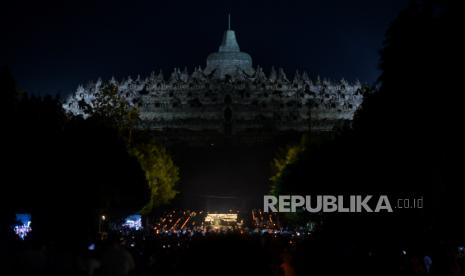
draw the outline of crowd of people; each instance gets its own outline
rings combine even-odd
[[[348,239],[330,237],[318,232],[302,235],[293,234],[287,235],[271,231],[251,231],[245,232],[238,229],[222,231],[166,231],[157,233],[146,228],[137,230],[124,229],[109,232],[103,239],[101,235],[78,242],[71,237],[66,241],[39,241],[32,234],[23,240],[13,234],[6,246],[2,248],[3,261],[7,261],[1,268],[0,275],[86,275],[91,276],[110,275],[281,275],[350,275],[354,272],[358,275],[445,275],[463,276],[465,269],[465,252],[463,246],[459,246],[455,243],[443,243],[431,248],[417,247],[402,247],[397,244],[364,244]]]

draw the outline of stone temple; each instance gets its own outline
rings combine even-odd
[[[310,79],[307,73],[297,71],[292,78],[288,78],[282,68],[275,70],[273,66],[267,75],[260,66],[253,67],[251,55],[241,51],[234,31],[227,27],[218,50],[207,57],[205,68],[198,67],[191,72],[175,68],[169,77],[165,78],[162,72],[154,73],[145,78],[129,78],[118,81],[113,78],[108,82],[117,86],[120,94],[132,105],[138,106],[141,120],[140,127],[151,130],[155,135],[172,141],[203,140],[208,143],[222,137],[234,137],[253,143],[260,142],[262,138],[289,132],[305,132],[311,130],[315,132],[331,132],[343,125],[350,124],[355,112],[363,100],[362,86],[359,82],[349,83],[344,80],[333,82],[326,80]],[[104,82],[99,80],[80,87],[64,102],[64,108],[73,114],[86,116],[82,108],[85,104],[90,105]]]

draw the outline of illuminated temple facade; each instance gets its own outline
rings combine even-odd
[[[253,67],[251,55],[241,51],[234,31],[229,28],[225,32],[219,49],[207,57],[205,68],[197,67],[192,72],[175,68],[167,79],[162,72],[152,74],[146,78],[129,78],[119,81],[112,78],[109,82],[117,86],[120,93],[130,104],[137,105],[140,111],[141,127],[157,132],[178,132],[184,130],[190,133],[198,132],[232,136],[250,132],[268,132],[277,133],[285,131],[332,131],[340,126],[351,122],[356,110],[363,101],[362,88],[360,82],[350,83],[344,80],[333,82],[317,79],[311,80],[306,72],[296,72],[291,78],[287,77],[283,69],[270,69],[267,75],[260,66]],[[70,96],[64,104],[64,108],[71,113],[85,115],[81,109],[83,103],[91,105],[103,82],[99,80],[84,86],[79,86],[76,92]]]

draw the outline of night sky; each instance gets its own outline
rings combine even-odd
[[[296,69],[308,71],[311,75],[334,79],[344,78],[352,81],[358,79],[371,85],[378,76],[378,53],[382,45],[385,32],[390,23],[407,4],[407,0],[373,0],[265,1],[158,1],[19,1],[8,4],[0,3],[1,43],[1,65],[8,65],[21,88],[31,93],[46,94],[66,94],[72,92],[78,85],[101,77],[106,80],[112,76],[119,78],[140,75],[145,78],[151,71],[163,70],[167,78],[174,67],[187,67],[191,72],[194,66],[204,66],[206,58],[209,53],[217,50],[223,33],[227,26],[227,13],[232,13],[232,28],[236,33],[241,50],[252,56],[254,66],[261,65],[267,73],[272,65],[285,68],[287,73],[293,74]]]

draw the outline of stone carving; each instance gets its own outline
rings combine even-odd
[[[306,131],[310,129],[316,131],[331,131],[340,124],[351,121],[356,110],[363,101],[361,82],[352,83],[342,80],[338,82],[322,81],[319,77],[313,82],[305,71],[296,73],[290,82],[283,69],[279,68],[278,73],[272,66],[268,78],[260,65],[253,69],[251,56],[240,51],[234,31],[229,29],[225,32],[219,51],[208,55],[206,69],[196,67],[191,74],[185,67],[183,71],[176,67],[166,80],[161,70],[157,75],[154,71],[146,78],[137,77],[134,81],[131,77],[120,81],[112,78],[109,82],[117,86],[120,93],[131,104],[139,107],[141,119],[140,127],[156,130],[180,129],[195,131],[212,131],[225,134],[234,134],[254,130],[266,129],[280,132],[285,130]],[[85,109],[91,107],[92,101],[102,85],[102,79],[79,88],[63,103],[64,108],[73,114],[86,116]]]

